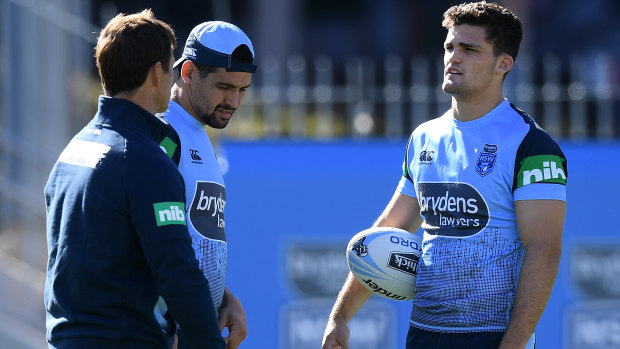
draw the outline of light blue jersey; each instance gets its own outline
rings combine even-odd
[[[169,107],[164,116],[178,134],[181,142],[181,156],[178,168],[182,175],[185,182],[186,198],[186,214],[193,247],[201,269],[208,280],[215,309],[219,308],[224,293],[227,264],[227,245],[226,241],[224,212],[226,201],[226,192],[223,177],[212,146],[204,125],[199,122],[175,102],[170,101]]]
[[[567,161],[558,145],[532,119],[505,100],[484,117],[468,122],[459,122],[449,113],[421,125],[413,132],[408,144],[399,189],[401,193],[417,198],[420,205],[424,231],[422,256],[419,264],[411,320],[412,325],[429,331],[456,332],[505,331],[513,307],[519,274],[525,254],[517,228],[514,201],[538,199],[566,200]]]

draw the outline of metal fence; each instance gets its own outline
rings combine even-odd
[[[318,138],[325,139],[344,137],[406,137],[420,123],[440,115],[450,107],[450,97],[440,89],[443,66],[441,58],[433,59],[422,57],[405,58],[396,56],[388,56],[383,59],[350,58],[339,65],[327,56],[319,56],[311,60],[299,55],[294,55],[284,60],[273,57],[267,57],[259,61],[259,70],[236,117],[225,132],[226,136],[245,138],[270,137]],[[564,62],[551,54],[535,60],[525,54],[518,57],[514,69],[509,73],[504,85],[505,96],[516,105],[527,112],[554,137],[566,139],[595,139],[608,140],[620,137],[620,123],[615,115],[619,112],[620,95],[618,69],[611,58],[603,53],[589,57],[574,55]]]

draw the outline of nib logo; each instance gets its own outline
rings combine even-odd
[[[164,202],[153,204],[154,208],[156,221],[158,226],[170,225],[173,224],[186,225],[185,207],[184,203],[178,202]]]
[[[565,160],[560,157],[551,155],[540,155],[525,158],[523,161],[517,177],[517,188],[533,183],[551,183],[566,184],[566,179],[567,179],[563,164]]]

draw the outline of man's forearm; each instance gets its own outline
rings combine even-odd
[[[524,348],[533,332],[545,308],[549,298],[558,272],[561,254],[558,250],[535,249],[531,248],[524,260],[519,279],[516,296],[515,303],[507,329],[500,347],[501,349]]]
[[[348,276],[339,294],[330,314],[330,318],[338,317],[342,319],[346,322],[348,322],[367,300],[373,294],[362,286],[354,277],[350,271]]]

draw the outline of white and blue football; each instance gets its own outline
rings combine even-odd
[[[402,301],[414,298],[418,262],[422,251],[422,237],[418,234],[414,234],[401,229],[390,227],[373,227],[357,233],[350,241],[347,247],[347,261],[349,268],[354,276],[363,286],[375,294],[389,299]]]

